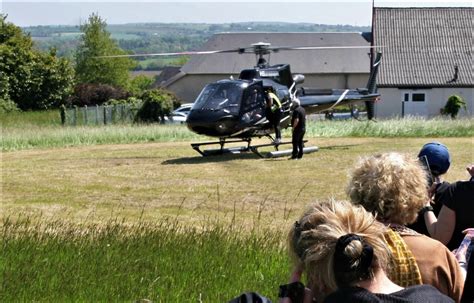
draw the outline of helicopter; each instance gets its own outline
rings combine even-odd
[[[192,131],[199,134],[219,138],[218,142],[193,143],[192,147],[203,156],[228,152],[252,151],[262,156],[258,151],[259,147],[273,145],[278,151],[278,146],[282,143],[275,140],[271,135],[273,127],[265,116],[265,91],[271,87],[280,100],[282,105],[282,112],[280,124],[282,129],[290,126],[291,118],[291,105],[292,101],[299,98],[301,106],[305,108],[306,114],[328,111],[338,105],[347,105],[362,101],[366,103],[369,119],[373,118],[374,107],[373,103],[380,96],[376,91],[376,75],[381,59],[381,53],[377,53],[366,88],[350,89],[315,89],[297,88],[297,85],[304,83],[304,76],[300,74],[293,75],[288,64],[270,65],[264,56],[270,53],[285,50],[312,49],[316,47],[271,47],[270,43],[259,42],[254,44],[249,48],[238,49],[237,53],[253,52],[258,59],[255,68],[241,70],[238,79],[230,79],[222,80],[206,85],[196,99],[186,121],[187,127]],[[269,137],[272,143],[252,146],[251,141],[253,137],[264,137]],[[228,142],[246,142],[247,146],[230,149],[225,149],[224,145]],[[206,151],[199,148],[204,145],[216,144],[220,144],[220,148]]]
[[[207,84],[202,90],[196,99],[186,119],[186,124],[189,130],[198,134],[216,138],[220,141],[192,143],[191,147],[204,156],[228,153],[251,151],[262,157],[265,157],[257,150],[261,147],[272,146],[278,151],[279,145],[292,143],[276,141],[272,136],[274,129],[270,122],[265,115],[265,93],[270,87],[281,101],[282,111],[280,126],[283,129],[290,126],[292,112],[291,107],[292,101],[298,99],[307,115],[330,110],[339,105],[349,105],[360,102],[365,102],[368,119],[372,119],[374,114],[374,102],[381,96],[376,91],[376,78],[381,59],[381,53],[377,52],[373,63],[366,88],[346,89],[319,89],[296,87],[304,82],[305,77],[301,74],[292,74],[290,64],[281,64],[271,65],[265,56],[281,51],[341,48],[375,48],[371,46],[332,46],[314,47],[310,46],[300,47],[273,47],[270,43],[259,42],[253,44],[249,47],[226,50],[149,54],[145,56],[204,55],[220,53],[236,53],[240,54],[251,53],[255,54],[257,61],[256,65],[252,68],[242,70],[238,79],[229,78]],[[256,137],[267,137],[271,140],[269,144],[252,145],[251,140]],[[245,142],[247,146],[225,148],[226,143]],[[205,150],[201,150],[201,146],[212,145],[219,144],[221,148]],[[137,57],[145,55],[119,55],[114,57]],[[314,148],[306,148],[305,152],[313,152]]]

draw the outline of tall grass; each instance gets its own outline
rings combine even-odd
[[[139,126],[127,125],[111,125],[113,126],[91,127],[38,127],[30,130],[22,129],[4,129],[2,136],[1,143],[3,151],[41,148],[62,147],[79,146],[103,144],[122,144],[152,142],[179,141],[200,139],[201,137],[187,130],[186,126],[180,125],[143,125]]]
[[[243,233],[234,228],[210,224],[201,228],[183,227],[172,221],[164,221],[154,224],[138,224],[128,225],[124,222],[112,221],[102,225],[73,225],[63,221],[47,222],[25,219],[12,221],[6,217],[1,228],[1,244],[2,248],[0,264],[1,283],[0,302],[16,302],[35,301],[56,302],[77,301],[96,302],[125,301],[132,302],[142,298],[157,302],[226,302],[244,291],[255,290],[275,299],[278,285],[285,282],[288,274],[288,261],[281,244],[282,235],[271,231]]]
[[[372,121],[359,121],[355,120],[337,121],[323,121],[310,123],[307,132],[307,136],[312,137],[472,137],[474,134],[474,118],[465,118],[456,120],[444,118],[438,118],[428,119],[413,117],[402,118],[386,120]]]
[[[59,110],[48,110],[46,111],[38,111],[16,112],[4,113],[0,114],[0,121],[3,128],[8,129],[12,128],[17,129],[29,129],[33,127],[58,127],[61,125],[61,121],[59,113]]]
[[[75,127],[61,127],[59,120],[59,115],[57,111],[15,113],[1,116],[2,126],[1,147],[3,151],[42,148],[105,144],[118,144],[175,141],[203,140],[207,138],[190,132],[184,125],[119,125]],[[474,136],[474,118],[467,118],[455,120],[442,118],[431,119],[413,118],[373,121],[359,121],[355,120],[341,121],[308,121],[306,138],[320,137],[470,137]],[[285,130],[284,136],[291,137],[289,130]]]

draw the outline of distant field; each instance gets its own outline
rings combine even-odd
[[[112,38],[117,40],[121,39],[125,40],[142,39],[139,35],[127,33],[112,33],[111,36]]]
[[[142,68],[143,69],[145,69],[150,65],[157,67],[174,66],[180,66],[183,64],[179,64],[181,60],[187,60],[185,59],[181,59],[177,57],[162,58],[154,57],[156,58],[139,60],[138,63]]]

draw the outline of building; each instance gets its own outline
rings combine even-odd
[[[472,22],[474,16],[472,7],[460,8],[374,8],[373,25],[374,45],[382,47],[383,57],[377,80],[378,87],[381,94],[381,102],[376,103],[376,117],[406,116],[411,115],[430,117],[438,115],[450,96],[455,94],[463,97],[467,104],[467,112],[461,109],[460,116],[473,116],[473,66],[472,55],[473,41]]]
[[[283,51],[270,55],[270,64],[289,63],[293,74],[300,73],[305,75],[304,87],[335,88],[350,88],[365,87],[367,82],[370,68],[369,49],[338,49]],[[193,102],[203,87],[209,83],[232,76],[236,78],[243,69],[250,68],[256,65],[256,58],[254,54],[221,53],[209,55],[193,55],[187,64],[183,66],[179,72],[160,85],[172,91],[185,102]],[[208,42],[203,46],[203,50],[225,50],[249,47],[254,43],[261,42],[269,43],[273,46],[370,46],[369,42],[363,38],[362,33],[223,33],[212,36]]]

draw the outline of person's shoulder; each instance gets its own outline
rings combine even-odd
[[[449,188],[450,188],[451,183],[447,182],[448,181],[444,181],[440,183],[436,186],[436,194],[439,194],[444,192]]]
[[[381,302],[376,295],[363,288],[357,287],[348,287],[346,288],[342,288],[338,289],[329,295],[325,298],[324,303],[353,302]]]
[[[414,246],[428,250],[436,249],[438,252],[441,251],[449,251],[445,245],[438,241],[425,235],[417,233],[418,232],[414,232],[412,233],[402,233],[400,234],[408,246]]]
[[[452,191],[462,190],[466,190],[466,189],[470,190],[474,189],[474,182],[472,181],[467,181],[463,180],[461,181],[457,181],[452,183],[448,183],[448,184],[444,189]]]
[[[451,184],[451,187],[452,185],[454,189],[470,190],[474,190],[474,181],[470,181],[471,180],[467,181],[458,181]]]
[[[463,201],[467,199],[471,199],[472,194],[474,194],[474,182],[470,181],[458,181],[453,183],[452,183],[444,190],[440,196],[444,204],[448,206],[452,206],[457,201]]]
[[[409,299],[411,303],[412,302],[454,302],[454,300],[443,294],[437,289],[431,285],[426,284],[424,285],[419,285],[408,287],[404,289],[392,294],[393,295]]]

